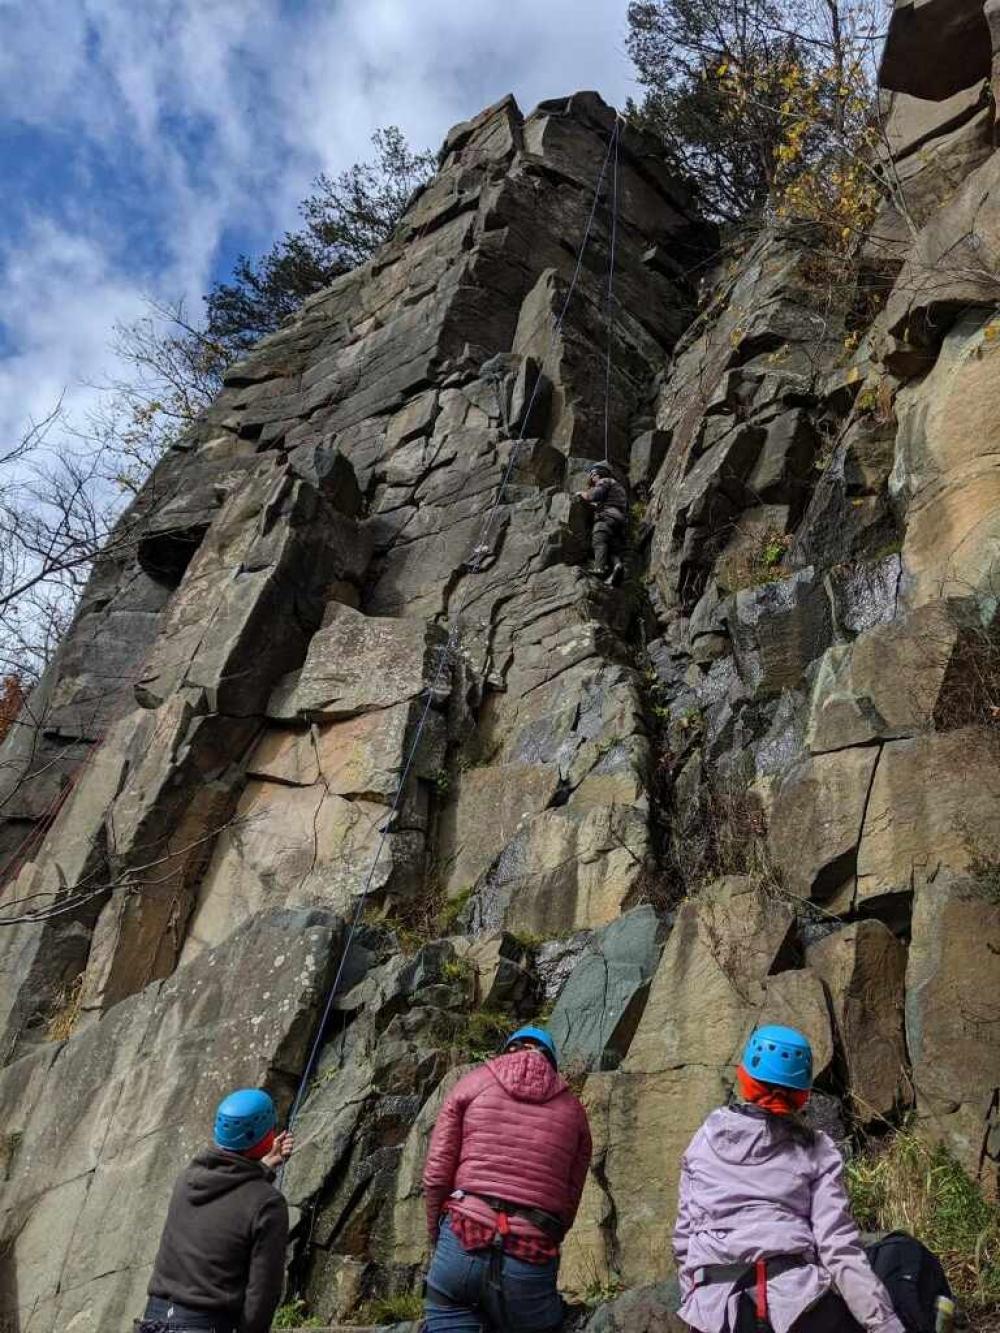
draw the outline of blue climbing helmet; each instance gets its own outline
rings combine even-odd
[[[241,1089],[230,1094],[219,1104],[216,1114],[214,1128],[214,1138],[217,1146],[230,1152],[245,1152],[260,1143],[270,1131],[276,1127],[277,1117],[273,1100],[265,1091],[258,1089]]]
[[[558,1068],[558,1061],[556,1045],[554,1039],[548,1031],[542,1028],[530,1025],[526,1025],[515,1031],[508,1039],[504,1048],[505,1052],[509,1050],[513,1044],[519,1041],[531,1040],[541,1045],[544,1053],[553,1067]]]
[[[758,1081],[792,1089],[807,1091],[811,1088],[813,1061],[810,1043],[802,1033],[792,1028],[776,1025],[760,1027],[752,1033],[743,1052],[741,1063],[744,1069]]]

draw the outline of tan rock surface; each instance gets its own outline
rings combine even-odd
[[[789,771],[776,794],[772,808],[768,840],[771,853],[791,892],[835,905],[852,900],[855,881],[855,855],[860,839],[878,754],[877,747],[861,747],[808,757]]]
[[[1000,1081],[1000,904],[982,883],[946,878],[934,884],[922,884],[917,890],[907,971],[906,1032],[916,1090],[918,1122],[929,1136],[945,1139],[972,1175],[981,1179],[989,1194],[998,1197],[997,1162],[983,1155],[991,1125],[991,1105]]]
[[[964,728],[884,745],[874,776],[857,858],[857,895],[859,901],[915,890],[933,883],[944,871],[964,872],[976,858],[994,859],[999,851],[997,810],[1000,799],[1000,740],[994,731],[978,728]]]
[[[961,319],[947,336],[931,374],[900,392],[896,405],[901,426],[892,486],[907,505],[907,529],[903,549],[905,597],[914,606],[944,597],[990,596],[996,593],[1000,567],[1000,473],[996,466],[999,426],[994,395],[1000,345],[989,313],[972,313]]]
[[[820,663],[812,693],[805,743],[814,754],[913,734],[931,727],[960,638],[961,622],[957,610],[946,602],[930,602],[904,618],[868,630],[851,643],[830,648]]]
[[[807,950],[808,966],[820,977],[829,990],[840,1045],[846,1060],[850,1094],[856,1115],[862,1122],[890,1116],[897,1107],[910,1099],[912,1092],[907,1070],[903,1023],[904,986],[907,955],[906,947],[879,921],[863,921],[833,933]]]

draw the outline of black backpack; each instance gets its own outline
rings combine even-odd
[[[939,1296],[953,1297],[940,1260],[920,1242],[905,1232],[894,1231],[865,1249],[874,1271],[886,1287],[897,1315],[909,1333],[935,1333],[936,1301]]]

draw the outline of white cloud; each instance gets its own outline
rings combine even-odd
[[[0,0],[0,115],[23,126],[62,134],[70,157],[82,146],[139,173],[146,218],[138,220],[134,199],[79,195],[59,217],[43,215],[30,199],[17,201],[31,220],[16,233],[0,228],[0,316],[6,333],[6,354],[0,357],[0,440],[29,415],[42,413],[68,386],[71,409],[85,406],[91,392],[76,386],[114,372],[108,341],[113,323],[142,314],[144,292],[168,299],[184,295],[193,309],[209,280],[214,253],[226,228],[272,235],[295,223],[295,205],[319,170],[337,171],[368,155],[371,133],[380,126],[396,122],[416,146],[437,146],[450,126],[512,90],[526,112],[539,100],[590,86],[620,104],[632,87],[623,47],[625,0],[358,0],[136,0]],[[154,258],[146,245],[129,246],[129,227],[148,227],[151,212],[160,244]],[[101,173],[93,173],[93,190],[105,188]]]

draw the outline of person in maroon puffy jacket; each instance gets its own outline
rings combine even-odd
[[[485,1321],[492,1328],[543,1332],[558,1328],[564,1316],[557,1288],[560,1243],[574,1222],[591,1158],[592,1142],[585,1110],[557,1071],[557,1055],[552,1036],[541,1028],[525,1027],[512,1034],[502,1054],[463,1077],[447,1096],[434,1127],[422,1180],[433,1255],[426,1281],[425,1333],[480,1333]]]

